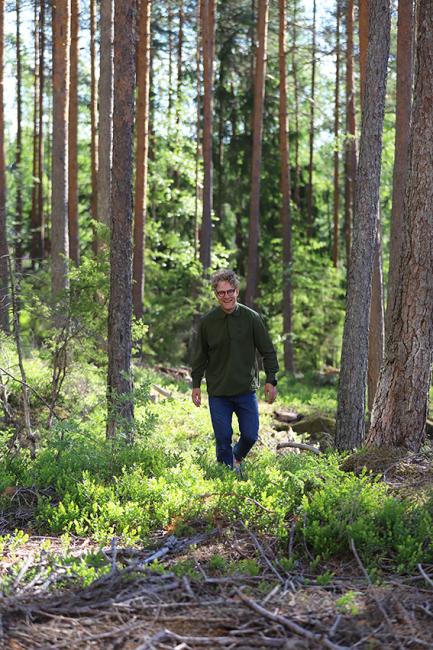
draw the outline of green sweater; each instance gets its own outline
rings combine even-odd
[[[198,388],[205,374],[209,396],[228,396],[242,394],[259,388],[259,376],[256,355],[256,349],[262,357],[266,376],[266,383],[276,384],[276,374],[279,368],[275,350],[261,316],[250,308],[238,303],[234,311],[228,315],[218,306],[201,318],[192,368],[193,388]]]

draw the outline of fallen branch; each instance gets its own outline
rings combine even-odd
[[[321,452],[319,449],[311,445],[304,443],[300,443],[289,441],[283,442],[277,444],[276,448],[277,450],[290,447],[290,448],[294,448],[312,452],[319,456]]]
[[[328,648],[331,650],[348,650],[346,646],[335,644],[328,638],[322,634],[318,634],[304,628],[298,624],[278,614],[273,613],[264,608],[255,601],[245,596],[240,590],[236,589],[236,593],[245,604],[253,610],[266,618],[282,625],[299,636],[319,644],[323,647]]]
[[[419,571],[425,580],[429,585],[433,587],[433,581],[424,570],[421,564],[418,564],[417,567]]]

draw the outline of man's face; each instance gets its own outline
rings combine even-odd
[[[217,285],[215,292],[218,302],[221,307],[226,313],[230,313],[236,308],[239,291],[232,286],[229,282],[225,281],[220,281]]]

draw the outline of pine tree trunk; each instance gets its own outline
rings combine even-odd
[[[292,34],[291,57],[291,68],[293,79],[293,95],[295,114],[294,113],[295,127],[295,136],[294,140],[295,152],[295,179],[293,191],[293,197],[298,210],[301,208],[300,189],[300,185],[301,181],[300,176],[299,149],[300,133],[299,116],[300,112],[299,101],[299,92],[298,67],[296,58],[297,54],[297,11],[298,7],[297,0],[294,0],[293,7],[293,21]]]
[[[286,20],[286,0],[279,0],[279,134],[280,156],[280,184],[282,197],[281,214],[283,249],[283,303],[282,307],[283,319],[284,353],[284,367],[287,372],[294,373],[294,367],[292,337],[292,289],[291,276],[292,254],[291,211],[290,201],[291,197],[289,157],[289,148],[288,144],[289,132],[287,101],[286,58],[286,42],[285,38]]]
[[[202,156],[201,139],[202,141],[201,126],[201,45],[200,12],[201,2],[199,1],[196,8],[196,148],[195,171],[195,205],[193,238],[194,242],[194,259],[198,258],[200,242],[199,239],[199,204],[202,200],[202,182],[200,170],[200,159]]]
[[[138,30],[137,65],[137,82],[136,161],[135,202],[133,268],[133,306],[135,318],[141,319],[143,315],[145,230],[147,198],[148,146],[149,142],[149,82],[151,37],[150,33],[151,23],[151,0],[140,0],[139,9]]]
[[[91,66],[91,100],[90,100],[91,124],[91,215],[94,222],[96,222],[98,217],[98,209],[97,205],[98,193],[97,185],[98,177],[98,91],[97,68],[96,37],[97,25],[96,4],[96,0],[90,0],[90,44]],[[97,254],[99,246],[96,230],[94,228],[92,247],[94,254]]]
[[[78,155],[77,151],[78,117],[78,63],[79,41],[79,26],[80,4],[80,0],[71,0],[71,31],[70,64],[69,114],[68,133],[68,209],[69,231],[69,242],[70,258],[78,265],[80,261],[78,215]]]
[[[15,221],[15,267],[18,273],[22,270],[23,244],[22,238],[23,214],[23,201],[22,197],[23,187],[22,162],[22,65],[21,42],[21,13],[20,0],[16,0],[15,6],[16,10],[16,111],[17,126],[16,139],[15,168],[16,184]]]
[[[112,136],[113,100],[113,0],[101,0],[100,9],[100,67],[99,90],[99,131],[97,195],[97,213],[99,222],[110,226],[111,205],[110,201],[111,193]]]
[[[256,298],[258,287],[258,269],[259,265],[258,250],[260,227],[260,186],[264,103],[267,50],[268,10],[268,0],[259,0],[258,23],[258,43],[256,55],[255,83],[254,88],[253,126],[252,143],[251,184],[251,196],[249,222],[247,283],[245,298],[245,303],[249,306],[253,306]]]
[[[433,175],[431,162],[433,155],[433,73],[433,0],[421,0],[418,4],[414,100],[412,116],[409,175],[403,224],[403,239],[399,269],[398,286],[390,317],[390,325],[387,337],[385,358],[373,410],[371,427],[367,442],[371,445],[395,445],[418,451],[424,438],[431,374],[433,347],[433,275],[431,271],[431,263],[433,247]]]
[[[44,202],[44,103],[45,73],[44,69],[45,63],[45,0],[40,0],[38,28],[40,33],[39,40],[39,102],[38,117],[39,121],[38,134],[38,184],[37,207],[38,221],[37,236],[38,244],[37,248],[39,257],[42,261],[45,255],[45,225]]]
[[[68,286],[68,263],[69,251],[67,198],[68,194],[68,134],[69,76],[70,4],[69,0],[57,0],[52,9],[53,31],[53,125],[52,148],[52,226],[51,230],[52,278],[52,291],[55,295]]]
[[[32,174],[31,210],[30,217],[30,229],[31,233],[30,246],[30,255],[32,262],[32,269],[34,269],[36,261],[39,259],[38,234],[38,181],[40,177],[38,166],[39,160],[39,134],[38,130],[39,124],[39,114],[40,72],[39,68],[40,56],[39,50],[40,30],[38,27],[38,4],[35,0],[34,5],[34,76],[33,88],[34,90],[33,99],[33,141]]]
[[[340,0],[337,0],[336,15],[336,65],[335,88],[334,134],[334,190],[333,213],[333,244],[332,257],[334,267],[338,267],[339,255],[339,129],[340,107],[340,11]]]
[[[211,261],[211,224],[213,184],[212,145],[213,85],[213,74],[215,43],[215,0],[201,0],[201,21],[203,52],[203,77],[204,89],[203,112],[203,162],[204,168],[203,191],[203,210],[200,237],[200,260],[204,270],[209,268]]]
[[[109,439],[120,438],[132,442],[133,438],[133,410],[131,364],[132,330],[132,244],[133,144],[135,72],[135,0],[123,0],[115,5],[114,58],[113,146],[112,191],[111,205],[112,209],[110,247],[110,289],[108,327],[108,365],[107,392],[108,404],[107,435]]]
[[[4,137],[4,115],[3,92],[4,66],[3,62],[4,54],[4,0],[0,0],[0,329],[8,334],[10,330],[9,313],[9,304],[8,251],[6,221],[6,189],[5,166]]]
[[[384,318],[383,283],[380,218],[380,208],[378,204],[377,215],[377,237],[375,243],[371,292],[368,356],[367,384],[368,388],[368,411],[371,413],[383,358],[384,342]],[[368,36],[369,26],[368,1],[361,0],[360,11],[360,32],[359,36],[360,46],[360,75],[361,97],[361,110],[363,110],[365,97],[366,71],[368,51]]]
[[[413,66],[413,37],[414,17],[413,0],[399,0],[398,7],[397,58],[396,105],[395,150],[393,180],[392,211],[391,216],[388,287],[386,318],[386,331],[388,332],[396,295],[399,290],[398,279],[398,274],[404,225],[404,212],[405,190],[409,166],[409,151],[410,123],[412,100]]]
[[[184,32],[184,23],[185,19],[184,8],[184,0],[179,0],[178,21],[178,31],[177,54],[177,86],[176,109],[176,124],[179,124],[181,107],[183,74],[183,54]]]
[[[354,20],[354,4],[353,0],[347,0],[346,19],[346,37],[347,41],[346,46],[346,130],[345,153],[345,174],[344,207],[345,214],[344,227],[346,262],[346,268],[349,268],[351,241],[351,234],[353,218],[355,185],[357,161],[356,130],[356,121],[354,79],[353,44]]]
[[[377,230],[377,219],[379,200],[380,172],[388,55],[390,35],[390,7],[388,1],[370,0],[370,28],[360,146],[360,154],[356,185],[353,239],[348,277],[347,304],[343,338],[336,430],[336,447],[341,450],[360,446],[364,442],[365,424],[365,391],[367,376],[368,339],[371,291],[371,282]]]
[[[316,8],[316,0],[313,1],[312,44],[311,77],[310,114],[309,141],[308,183],[307,188],[307,237],[311,238],[313,234],[313,166],[314,144],[314,132],[315,110],[315,86],[316,64]]]

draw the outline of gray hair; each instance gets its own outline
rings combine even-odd
[[[234,288],[238,290],[240,286],[240,281],[235,272],[229,269],[221,270],[215,272],[211,277],[211,284],[214,291],[215,291],[219,282],[229,282]]]

